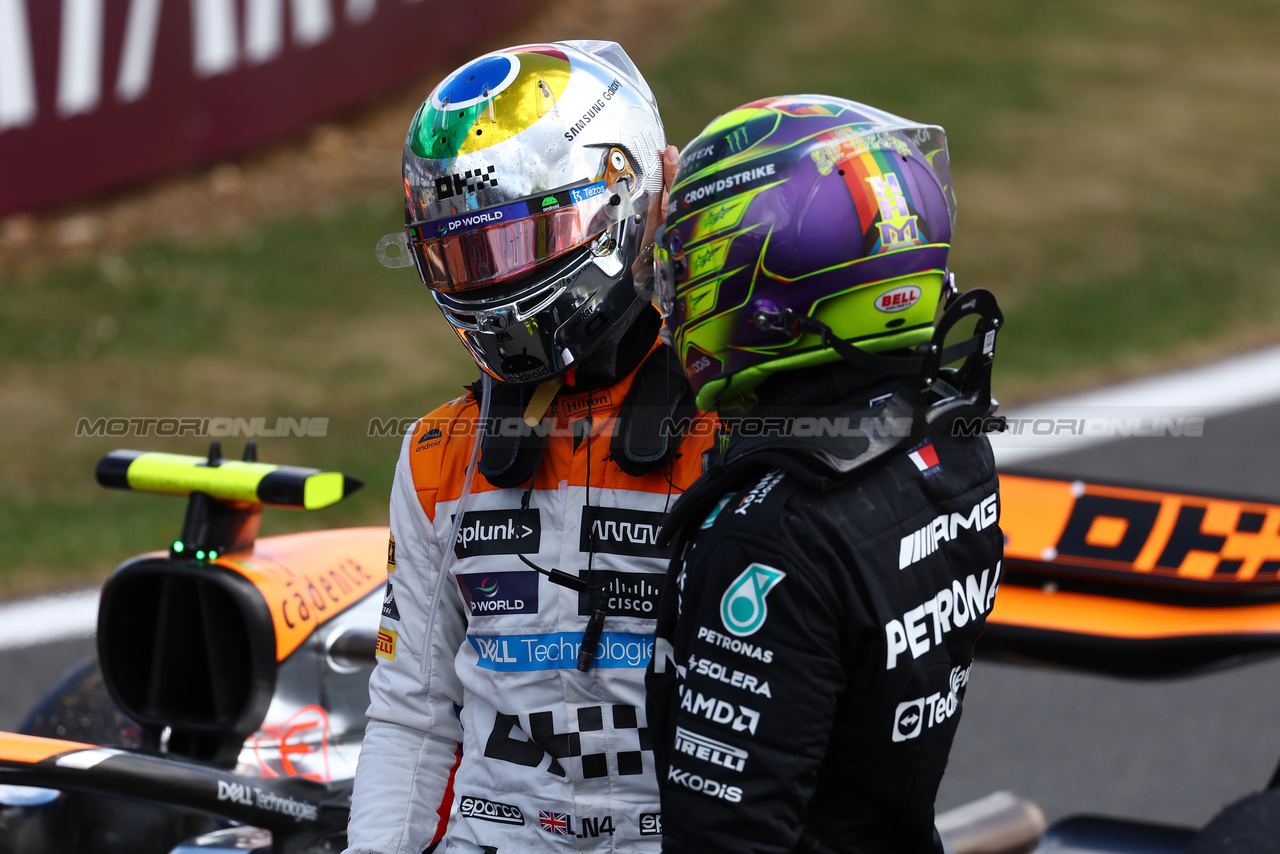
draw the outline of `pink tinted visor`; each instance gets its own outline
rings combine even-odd
[[[624,184],[613,191],[602,180],[589,185],[550,193],[495,207],[439,219],[412,223],[406,227],[409,248],[425,284],[434,291],[455,292],[485,287],[530,270],[573,249],[584,245],[624,217],[630,201]]]

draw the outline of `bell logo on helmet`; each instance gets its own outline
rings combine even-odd
[[[766,600],[768,593],[787,575],[783,571],[758,563],[752,563],[732,583],[722,597],[720,610],[723,624],[730,633],[738,637],[745,637],[755,633],[763,626],[768,614]]]
[[[913,285],[908,285],[888,290],[875,298],[875,308],[881,312],[892,313],[908,310],[920,300],[922,292],[920,287]]]

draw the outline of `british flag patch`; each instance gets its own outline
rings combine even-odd
[[[570,835],[569,826],[570,818],[568,814],[559,813],[544,811],[539,811],[539,821],[542,829],[550,833],[561,835]]]

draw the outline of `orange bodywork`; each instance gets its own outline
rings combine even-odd
[[[1175,637],[1280,633],[1280,604],[1242,605],[1227,607],[1189,607],[1114,598],[1109,596],[1047,591],[1043,589],[1002,585],[988,622],[1002,625],[1135,640]]]
[[[73,751],[95,748],[96,745],[3,732],[0,736],[0,761],[30,764],[34,764],[55,756]]]
[[[315,629],[385,583],[389,528],[367,527],[303,533],[264,538],[257,541],[252,554],[223,555],[215,562],[236,572],[253,583],[262,594],[270,609],[275,629],[277,661],[284,661]]]
[[[1265,503],[1002,474],[1000,481],[1006,571],[1018,568],[1045,579],[1041,586],[1003,585],[989,621],[999,625],[1127,639],[1147,639],[1219,635],[1280,634],[1280,506]],[[1083,578],[1110,588],[1088,593],[1059,590],[1054,578]],[[1150,600],[1149,590],[1174,589],[1197,598],[1182,605]]]

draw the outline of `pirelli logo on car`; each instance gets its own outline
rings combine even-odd
[[[666,517],[664,513],[629,509],[585,506],[582,513],[580,531],[580,550],[585,553],[591,551],[600,554],[613,554],[627,556],[665,558],[670,556],[670,549],[660,548],[658,544],[659,533]]]

